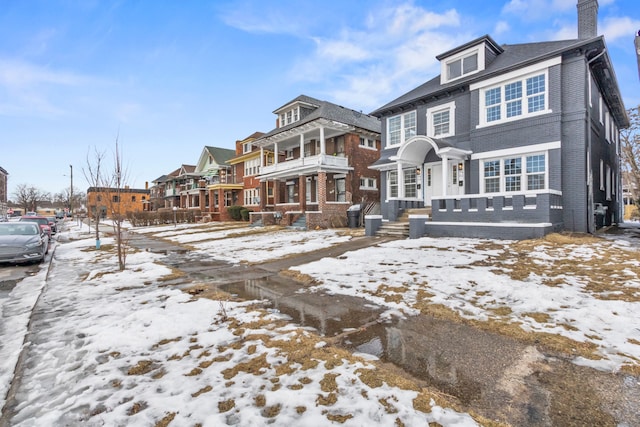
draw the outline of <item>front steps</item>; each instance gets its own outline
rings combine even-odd
[[[398,219],[397,221],[391,221],[383,222],[381,226],[376,233],[376,236],[400,238],[408,238],[410,234],[409,231],[409,215],[424,215],[431,216],[431,207],[425,208],[416,208],[404,210],[402,215]]]

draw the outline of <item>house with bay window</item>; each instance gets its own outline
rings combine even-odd
[[[603,36],[597,36],[597,0],[578,0],[578,39],[507,45],[499,45],[488,34],[439,55],[440,75],[370,113],[381,120],[382,149],[380,157],[370,168],[381,172],[381,215],[367,216],[367,235],[373,235],[387,222],[393,222],[409,213],[410,236],[456,236],[530,239],[556,231],[594,232],[598,227],[620,221],[622,217],[622,199],[619,130],[628,126],[629,122]]]
[[[379,198],[379,172],[368,167],[378,159],[380,154],[380,121],[375,117],[325,101],[301,95],[275,110],[276,125],[274,129],[251,142],[252,146],[260,151],[258,179],[261,187],[255,189],[259,193],[260,210],[251,215],[254,222],[272,223],[275,219],[285,225],[294,225],[307,228],[344,226],[347,221],[347,209],[356,203],[364,207],[377,206]]]

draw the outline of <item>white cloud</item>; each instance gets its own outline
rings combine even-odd
[[[83,77],[72,73],[61,71],[52,71],[46,67],[42,67],[24,62],[13,60],[6,60],[0,59],[0,86],[4,86],[10,88],[16,88],[41,84],[72,85],[80,85],[88,80]]]
[[[640,20],[635,20],[628,17],[611,17],[607,19],[606,17],[599,28],[599,33],[603,34],[608,42],[611,43],[623,38],[628,41],[632,45],[634,36],[640,27]]]
[[[504,21],[498,21],[495,26],[494,29],[493,34],[497,36],[508,32],[511,28],[508,22]]]
[[[461,23],[459,13],[452,9],[439,14],[416,6],[412,2],[376,10],[368,14],[363,27],[342,29],[335,37],[314,38],[316,49],[309,57],[301,58],[290,75],[294,78],[309,82],[321,82],[331,78],[333,82],[328,94],[334,101],[357,109],[372,110],[403,92],[436,76],[440,72],[435,56],[471,38],[470,34],[450,35],[450,29],[459,27]],[[343,84],[335,84],[336,80]]]

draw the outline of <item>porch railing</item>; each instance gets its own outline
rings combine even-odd
[[[481,222],[554,223],[562,221],[562,214],[563,204],[561,191],[547,190],[541,192],[531,193],[517,193],[506,195],[467,195],[432,198],[432,221],[437,222]]]
[[[266,174],[293,170],[309,166],[321,166],[348,167],[348,158],[344,157],[332,156],[324,154],[316,155],[315,156],[303,157],[261,167],[260,174]]]

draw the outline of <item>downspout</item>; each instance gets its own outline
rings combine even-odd
[[[593,162],[592,155],[591,119],[591,99],[589,99],[586,106],[587,114],[586,133],[587,131],[587,194],[588,198],[587,209],[587,231],[590,233],[595,233],[595,227],[593,191],[593,170],[592,166]],[[590,70],[590,64],[606,53],[606,49],[603,49],[600,53],[587,61],[587,66],[585,71],[586,77],[586,84],[591,85]],[[587,95],[590,93],[589,88],[586,88]]]

